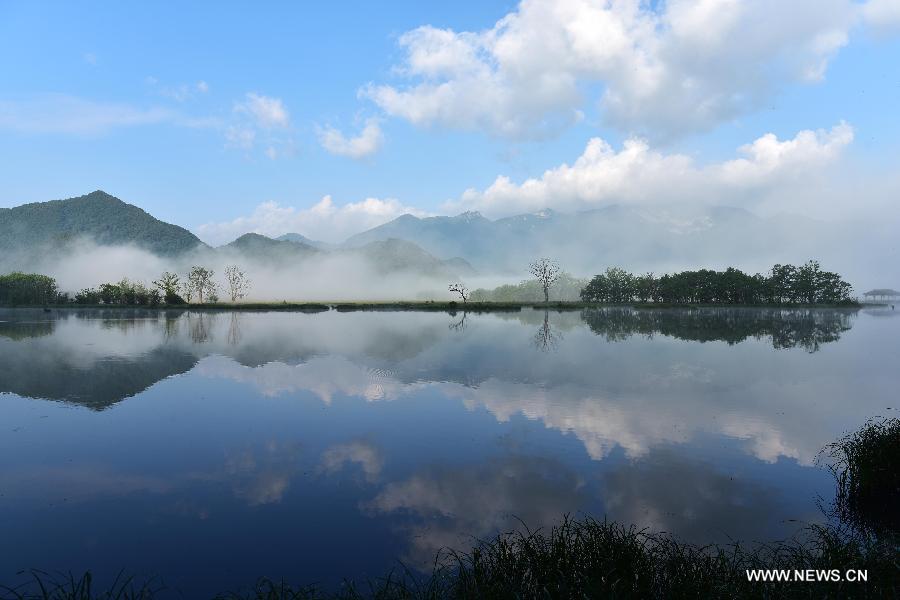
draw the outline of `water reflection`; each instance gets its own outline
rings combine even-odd
[[[759,541],[775,540],[784,531],[783,524],[770,517],[786,513],[776,486],[733,475],[703,461],[689,459],[669,449],[654,450],[638,463],[624,464],[604,474],[603,481],[605,512],[611,519],[656,531],[676,532],[681,538],[700,543],[712,541],[724,543],[730,540]],[[814,507],[809,506],[806,514],[794,512],[792,518],[810,523],[820,517]]]
[[[463,312],[459,318],[448,325],[448,329],[459,332],[466,330],[466,321],[469,313]]]
[[[427,565],[441,548],[467,548],[476,539],[513,529],[522,522],[538,527],[558,522],[562,514],[586,509],[590,502],[590,495],[581,476],[559,461],[538,456],[510,456],[481,463],[454,466],[444,465],[430,466],[402,480],[386,484],[374,498],[363,503],[363,509],[373,515],[389,515],[398,517],[398,526],[408,540],[408,549],[404,557],[408,562],[423,566]]]
[[[297,443],[285,443],[272,439],[261,444],[226,452],[224,479],[230,482],[234,495],[251,506],[255,506],[280,502],[291,483],[299,464],[298,458],[303,448]]]
[[[330,447],[322,454],[320,468],[322,472],[331,474],[341,472],[346,465],[354,465],[359,467],[366,481],[373,482],[377,480],[384,466],[384,456],[380,449],[373,443],[363,440],[355,440],[348,443],[337,444]]]
[[[382,574],[396,556],[423,565],[441,545],[467,547],[471,541],[524,521],[533,526],[552,525],[566,512],[590,514],[672,532],[698,542],[785,537],[796,530],[795,521],[816,521],[815,498],[832,490],[830,475],[813,465],[821,446],[890,408],[896,387],[900,319],[864,311],[645,311],[612,309],[580,312],[529,311],[501,314],[391,313],[66,312],[0,312],[0,526],[16,551],[0,549],[0,568],[79,568],[72,560],[109,561],[109,566],[178,571],[202,580],[203,564],[215,565],[215,592],[230,585],[217,578],[227,569],[240,585],[263,573],[307,581]],[[314,548],[298,549],[298,539],[328,539]]]
[[[724,341],[731,345],[750,339],[770,338],[773,347],[780,349],[800,347],[809,352],[817,352],[822,344],[837,341],[843,333],[849,330],[855,310],[758,308],[753,309],[737,308],[670,309],[664,310],[643,309],[639,310],[614,308],[585,310],[581,315],[592,331],[610,341],[620,341],[635,335],[650,337],[657,334],[697,342]]]
[[[549,320],[549,312],[545,310],[543,322],[534,335],[533,342],[534,346],[543,352],[548,352],[556,349],[562,339],[562,333],[558,332],[554,332]]]
[[[14,321],[6,321],[0,320],[0,336],[13,341],[20,341],[27,338],[42,337],[52,334],[53,330],[53,321],[48,320],[28,321],[24,320]]]

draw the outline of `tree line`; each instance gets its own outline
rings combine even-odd
[[[588,281],[575,278],[564,271],[553,260],[542,258],[528,266],[533,279],[523,281],[517,285],[502,285],[492,290],[476,289],[470,293],[463,283],[450,284],[449,291],[459,294],[463,301],[486,302],[548,302],[551,298],[562,301],[580,300],[591,303],[634,303],[750,305],[846,304],[855,302],[851,297],[852,287],[836,273],[823,270],[817,261],[811,260],[800,266],[776,264],[767,275],[760,274],[750,275],[732,267],[722,271],[706,269],[684,271],[660,276],[649,273],[637,275],[616,267],[608,268]]]
[[[59,302],[61,296],[54,278],[44,275],[15,272],[0,276],[0,304],[9,305],[29,305],[54,304]]]
[[[220,301],[220,293],[224,293],[234,302],[244,298],[249,291],[252,282],[237,265],[226,266],[224,287],[220,287],[213,270],[202,266],[193,266],[184,278],[175,273],[165,272],[148,286],[141,282],[124,278],[118,282],[104,283],[96,287],[82,289],[72,296],[59,290],[56,280],[48,275],[16,272],[0,276],[0,305],[34,305],[63,304],[92,305],[97,304],[131,306],[183,305],[196,301],[200,303],[216,303]]]
[[[616,267],[607,268],[605,272],[594,276],[581,291],[581,301],[603,303],[653,302],[679,304],[764,304],[773,305],[796,304],[839,304],[852,302],[852,286],[835,273],[823,270],[817,261],[811,260],[802,266],[776,264],[767,275],[749,275],[735,268],[718,271],[706,269],[668,274],[658,277],[651,273],[636,275]]]

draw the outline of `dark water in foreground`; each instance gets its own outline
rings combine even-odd
[[[19,569],[94,570],[101,578],[121,570],[162,577],[167,586],[191,598],[250,584],[260,574],[304,584],[379,576],[398,564],[426,565],[441,546],[468,548],[474,539],[515,527],[518,518],[533,526],[555,523],[566,512],[609,518],[678,534],[689,541],[772,540],[789,536],[806,523],[824,520],[816,501],[833,495],[832,477],[813,463],[820,447],[877,415],[893,415],[900,381],[900,312],[869,308],[858,312],[743,310],[648,311],[612,310],[546,314],[540,311],[466,316],[441,313],[186,313],[0,310],[0,583],[13,583]]]

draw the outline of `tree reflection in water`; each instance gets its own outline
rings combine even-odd
[[[237,312],[231,312],[230,317],[229,327],[227,335],[227,343],[232,346],[237,346],[241,341],[242,337],[240,323],[241,314]]]
[[[651,338],[658,334],[688,341],[724,341],[730,345],[745,341],[749,338],[759,339],[768,338],[776,349],[800,347],[811,353],[819,351],[821,344],[837,341],[842,333],[850,329],[857,310],[760,308],[748,309],[734,308],[664,309],[602,308],[582,311],[582,319],[595,334],[603,336],[609,341],[620,341],[635,335]]]
[[[461,316],[458,320],[453,322],[448,325],[448,328],[453,331],[464,331],[467,326],[467,313],[463,312]]]
[[[536,348],[543,352],[548,352],[556,350],[563,337],[562,332],[554,331],[549,321],[549,311],[544,311],[543,321],[533,338],[533,343]]]
[[[199,312],[201,313],[187,313],[187,319],[192,342],[197,343],[205,343],[211,341],[212,337],[212,330],[215,320],[216,314]]]

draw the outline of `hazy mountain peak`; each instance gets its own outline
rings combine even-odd
[[[300,243],[321,249],[329,249],[334,247],[334,244],[332,244],[316,240],[313,240],[301,234],[292,232],[281,235],[275,239],[279,241],[284,241]]]
[[[224,247],[256,250],[269,248],[296,249],[307,251],[315,251],[316,249],[308,244],[303,243],[298,241],[274,239],[264,235],[253,232],[243,234]]]
[[[204,245],[194,234],[181,227],[158,220],[143,210],[101,190],[96,190],[88,194],[66,199],[25,204],[0,213],[0,249],[8,251],[39,247],[43,245],[58,246],[79,239],[86,239],[102,245],[117,245],[132,244],[163,256],[179,254]]]

